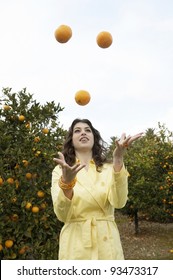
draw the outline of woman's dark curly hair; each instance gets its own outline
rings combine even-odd
[[[76,118],[72,123],[68,131],[65,142],[64,143],[63,150],[62,152],[64,156],[67,163],[71,166],[76,163],[76,157],[74,147],[72,142],[73,130],[75,125],[80,122],[88,124],[88,125],[91,129],[94,137],[94,144],[92,149],[93,159],[96,165],[96,170],[99,171],[100,171],[100,169],[106,161],[106,151],[107,151],[106,147],[106,143],[102,138],[98,130],[95,129],[92,124],[88,119],[82,119]]]

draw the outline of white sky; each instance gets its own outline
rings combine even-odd
[[[65,108],[59,115],[60,124],[68,128],[75,117],[89,118],[93,124],[100,132],[104,140],[108,141],[113,136],[120,136],[122,132],[133,134],[144,131],[148,128],[158,128],[158,122],[165,123],[166,127],[173,131],[173,0],[167,0],[30,0],[0,0],[0,88],[11,87],[13,92],[18,91],[25,87],[29,93],[33,94],[33,98],[42,104],[53,100]],[[72,28],[73,36],[67,44],[60,44],[55,40],[54,31],[60,24],[67,24]],[[113,44],[108,49],[101,49],[96,45],[96,35],[103,30],[109,31],[113,37]],[[91,93],[91,102],[85,106],[80,106],[75,103],[74,98],[75,92],[83,88]]]

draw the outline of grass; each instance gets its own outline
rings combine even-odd
[[[122,215],[118,210],[115,215],[116,222],[119,229],[121,239],[124,252],[124,256],[126,260],[173,260],[173,252],[169,251],[173,249],[173,223],[168,223],[166,224],[148,221],[143,219],[139,219],[139,233],[135,235],[135,229],[134,222],[129,216]]]

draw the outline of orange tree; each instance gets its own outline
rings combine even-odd
[[[50,191],[51,181],[51,172],[55,165],[52,159],[60,149],[66,132],[63,128],[59,126],[58,115],[63,109],[60,105],[53,102],[47,102],[46,105],[41,105],[33,99],[33,95],[30,94],[24,89],[17,93],[12,93],[10,88],[2,89],[2,95],[0,98],[0,128],[1,132],[0,139],[0,215],[1,219],[0,226],[0,255],[2,259],[58,259],[58,241],[59,231],[62,225],[56,218],[53,210]]]
[[[124,161],[130,175],[129,178],[129,195],[127,204],[123,210],[123,212],[132,215],[135,219],[135,228],[138,233],[138,214],[139,212],[148,219],[161,222],[168,222],[173,221],[173,149],[172,134],[166,127],[159,125],[158,130],[154,129],[148,129],[143,137],[137,141],[130,147],[125,155]],[[109,155],[114,147],[114,138],[112,138],[112,142],[110,146]]]

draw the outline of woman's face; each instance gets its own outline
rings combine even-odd
[[[72,139],[73,145],[76,151],[92,150],[94,143],[94,136],[92,131],[90,127],[87,123],[78,122],[78,123],[74,125]]]

